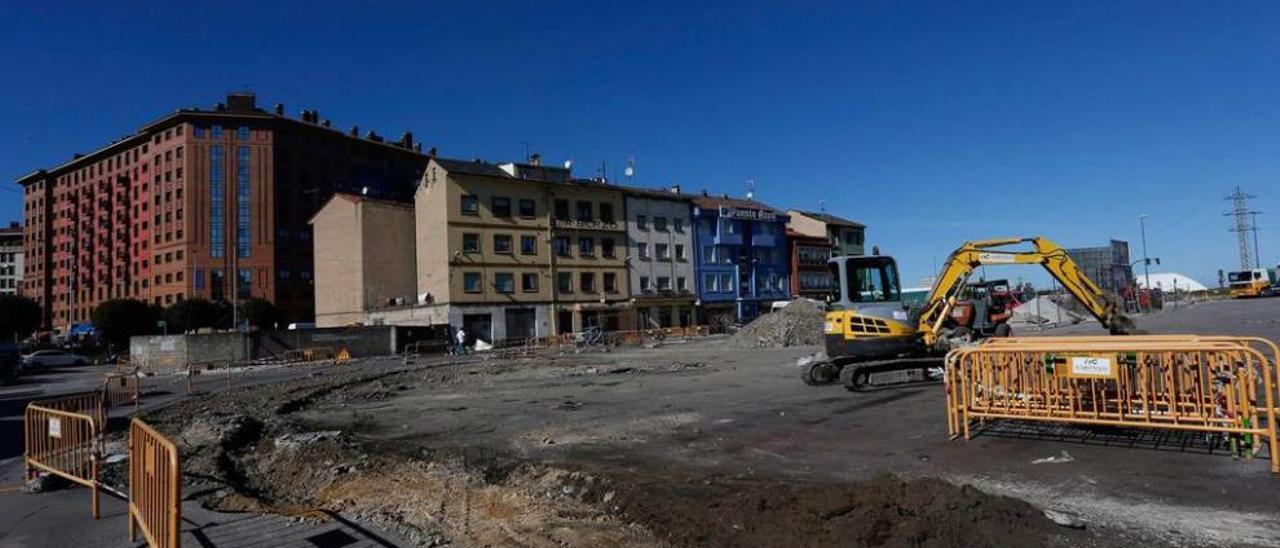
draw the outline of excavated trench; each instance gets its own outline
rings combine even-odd
[[[1030,504],[933,479],[904,479],[886,475],[862,482],[819,483],[700,470],[664,462],[537,461],[501,450],[453,440],[447,447],[426,441],[384,440],[361,436],[361,418],[353,415],[350,429],[315,431],[295,415],[340,393],[390,400],[417,383],[445,381],[448,373],[421,370],[370,375],[348,374],[261,387],[183,401],[146,418],[178,443],[183,459],[185,497],[221,511],[276,512],[297,515],[312,510],[342,513],[390,530],[419,545],[502,546],[946,546],[1103,545],[1097,537],[1053,524]]]

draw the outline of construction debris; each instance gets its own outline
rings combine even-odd
[[[1042,295],[1019,305],[1014,309],[1011,324],[1017,324],[1041,326],[1063,325],[1079,323],[1084,320],[1084,317],[1057,304],[1050,296]]]
[[[806,299],[797,299],[779,311],[763,315],[741,329],[731,340],[731,344],[738,348],[772,348],[817,345],[823,344],[823,326],[825,306],[822,302]]]

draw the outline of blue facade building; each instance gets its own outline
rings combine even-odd
[[[766,205],[749,199],[704,196],[693,199],[693,215],[696,261],[696,285],[700,316],[711,323],[746,323],[768,310],[773,302],[790,300],[790,271],[785,227],[790,217]]]

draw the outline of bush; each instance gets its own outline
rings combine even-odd
[[[92,322],[99,332],[104,342],[114,349],[128,348],[130,337],[134,336],[155,334],[160,331],[156,324],[162,317],[162,309],[138,300],[130,299],[114,299],[103,302],[92,311]]]
[[[174,304],[165,310],[163,317],[167,324],[169,333],[183,333],[205,328],[225,328],[228,323],[223,321],[225,303],[222,307],[216,303],[203,299],[187,299]]]
[[[41,306],[35,301],[25,297],[14,295],[2,295],[0,299],[0,341],[11,341],[28,337],[39,328],[41,317]]]

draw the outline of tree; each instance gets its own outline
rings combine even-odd
[[[219,327],[223,310],[219,305],[204,299],[187,299],[176,303],[166,309],[163,316],[170,333],[182,333],[205,328]]]
[[[11,341],[28,337],[39,327],[41,319],[41,307],[35,300],[16,295],[1,295],[0,300],[0,341]]]
[[[240,322],[248,322],[250,326],[256,327],[262,330],[273,329],[283,321],[283,312],[275,305],[269,301],[258,298],[250,298],[240,303]]]
[[[154,334],[159,332],[156,322],[161,318],[159,307],[132,299],[112,299],[104,302],[94,309],[91,316],[93,323],[101,335],[103,340],[113,348],[119,349],[128,347],[130,337],[134,336]]]

